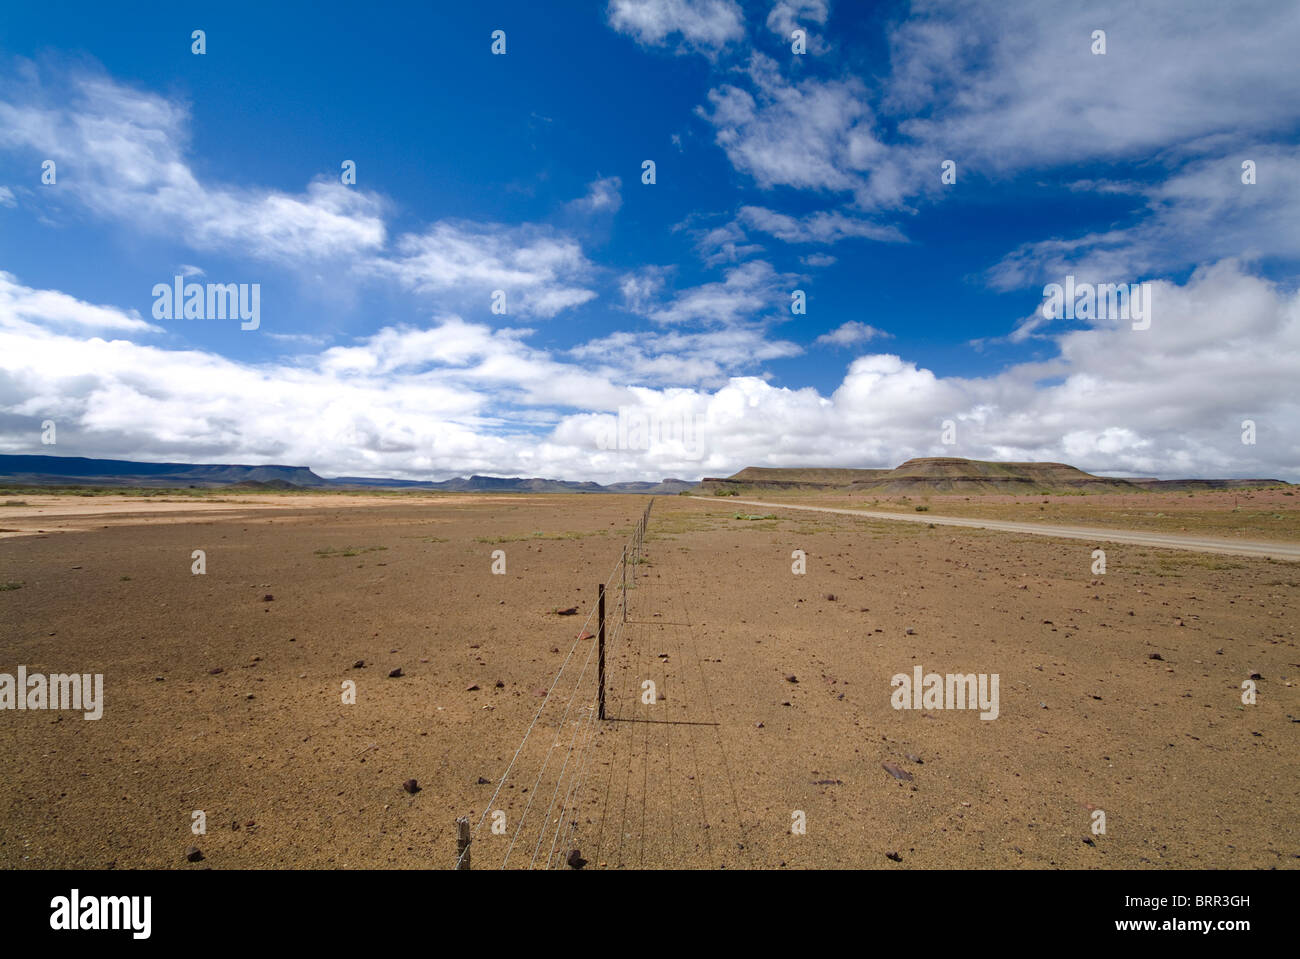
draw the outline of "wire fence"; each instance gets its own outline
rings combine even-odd
[[[628,628],[630,597],[635,596],[638,567],[643,563],[645,536],[654,499],[649,500],[618,559],[598,590],[598,594],[552,681],[480,817],[472,829],[467,818],[458,819],[458,846],[454,869],[470,869],[472,847],[490,818],[492,835],[509,836],[498,868],[553,868],[583,865],[572,839],[579,820],[577,809],[590,768],[597,722],[605,718],[606,650],[620,648]],[[607,609],[607,595],[617,596],[612,610]],[[536,766],[536,776],[525,774]]]

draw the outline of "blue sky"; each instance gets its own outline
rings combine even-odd
[[[325,474],[437,478],[473,472],[609,480],[726,474],[747,465],[889,466],[920,454],[1055,460],[1114,474],[1300,477],[1297,418],[1300,74],[1293,66],[1300,15],[1286,4],[971,4],[616,0],[612,2],[349,5],[268,3],[7,6],[0,27],[0,450],[149,459],[294,463]],[[1043,320],[1044,285],[1083,281],[1149,285],[1151,328],[1134,331],[1125,318]],[[180,273],[196,283],[259,285],[259,328],[224,319],[158,319],[153,288]],[[651,442],[611,443],[619,418],[650,424]],[[59,426],[55,447],[40,444],[45,420]],[[807,314],[791,314],[792,291],[805,292]],[[505,30],[506,54],[492,55],[492,31]],[[356,162],[356,184],[340,182],[342,161]],[[656,183],[642,183],[642,161],[655,161]],[[192,53],[193,30],[205,31],[206,53]],[[57,182],[42,183],[43,161],[55,161]],[[956,183],[941,182],[943,161],[955,163]],[[493,313],[493,291],[505,292],[506,313]]]

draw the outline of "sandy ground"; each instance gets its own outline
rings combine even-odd
[[[955,517],[932,513],[910,513],[837,508],[733,498],[728,498],[731,503],[756,507],[814,512],[944,526],[950,526],[1046,536],[1062,539],[1079,539],[1102,543],[1121,543],[1140,546],[1152,546],[1215,554],[1260,557],[1300,562],[1300,543],[1271,542],[1213,538],[1185,533],[1136,532],[1102,527],[1080,527],[979,518]],[[717,503],[717,498],[693,497],[704,501]]]
[[[619,577],[609,583],[608,721],[591,720],[595,665],[586,617],[646,500],[642,497],[566,495],[341,505],[313,497],[311,506],[138,517],[66,516],[87,529],[1,541],[0,671],[104,673],[104,718],[41,710],[0,712],[0,868],[450,867],[458,815],[476,824],[473,868],[557,864],[574,845],[591,868],[1300,867],[1297,569],[1291,564],[1115,544],[1104,577],[1091,574],[1091,543],[818,514],[737,521],[733,504],[658,497],[623,625]],[[972,710],[892,709],[890,678],[919,664],[926,672],[999,674],[1000,716],[985,722]],[[1241,683],[1257,673],[1258,703],[1243,706]],[[207,574],[191,574],[192,550],[206,550]],[[792,550],[806,552],[807,573],[791,573]],[[493,550],[505,552],[507,574],[492,574]],[[356,705],[340,701],[346,680],[356,682]],[[192,834],[193,812],[206,814],[206,835]],[[661,694],[653,705],[641,701],[646,680]],[[1095,811],[1105,812],[1106,833],[1092,833]]]

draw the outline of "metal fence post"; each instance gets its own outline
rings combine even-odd
[[[605,656],[606,623],[605,610],[605,586],[602,582],[598,587],[598,719],[605,720],[605,675],[606,671]]]

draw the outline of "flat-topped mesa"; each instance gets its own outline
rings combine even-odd
[[[727,478],[705,478],[699,488],[704,492],[739,493],[786,489],[827,490],[880,495],[917,494],[996,494],[1027,495],[1061,493],[1115,493],[1138,494],[1147,491],[1205,490],[1287,485],[1280,480],[1165,480],[1100,477],[1064,463],[983,461],[952,457],[923,457],[909,460],[892,469],[748,467]]]

